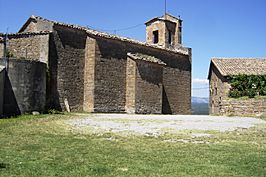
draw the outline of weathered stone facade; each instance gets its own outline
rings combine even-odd
[[[46,101],[46,71],[47,69],[46,64],[38,61],[32,61],[17,59],[9,59],[6,64],[4,60],[0,58],[0,65],[5,67],[4,85],[2,82],[0,86],[4,86],[3,92],[3,102],[2,107],[3,111],[3,115],[8,116],[18,115],[24,113],[32,112],[33,111],[37,111],[41,112],[45,111]]]
[[[255,115],[266,114],[266,99],[237,99],[229,98],[228,94],[231,87],[227,80],[227,76],[231,75],[246,74],[255,74],[257,73],[262,74],[265,72],[266,59],[212,59],[210,66],[208,79],[209,79],[210,90],[209,105],[209,113],[212,114],[237,115]]]
[[[241,100],[233,99],[222,100],[221,102],[220,111],[221,114],[232,115],[266,115],[266,98],[258,99],[253,98],[244,100],[246,99]]]
[[[152,19],[147,22],[146,23],[146,40],[148,43],[152,43],[157,44],[164,47],[180,47],[182,43],[182,21],[180,18],[174,17],[168,14],[167,14],[162,17],[157,17]]]
[[[9,34],[8,37],[8,50],[12,56],[13,57],[15,58],[28,59],[40,61],[45,63],[48,64],[49,44],[49,32],[40,32],[36,33],[32,32],[34,33],[14,34]],[[3,57],[3,42],[0,42],[0,57]]]
[[[182,47],[179,43],[179,48],[155,45],[149,42],[145,43],[126,38],[116,36],[73,25],[69,25],[48,20],[38,17],[32,16],[25,24],[17,35],[13,35],[10,41],[15,40],[22,44],[7,46],[13,51],[15,56],[22,57],[25,55],[25,45],[29,46],[27,55],[33,58],[38,57],[40,61],[47,63],[48,70],[46,107],[65,111],[68,104],[72,111],[103,112],[153,113],[182,114],[189,114],[191,110],[191,49]],[[138,53],[145,57],[139,59],[133,59],[129,57],[129,53],[135,54]],[[28,35],[26,40],[22,40],[22,35]],[[149,59],[156,59],[161,62],[148,61]],[[34,45],[23,44],[21,42],[29,43]],[[35,44],[35,39],[40,42]]]

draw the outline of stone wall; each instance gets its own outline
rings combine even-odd
[[[211,65],[210,74],[210,86],[209,113],[212,114],[233,115],[255,115],[266,114],[266,99],[237,99],[229,98],[228,95],[230,89],[230,85],[226,79],[227,78],[223,77],[214,65]]]
[[[95,71],[95,64],[96,44],[96,40],[92,38],[88,37],[87,38],[86,43],[85,54],[85,58],[84,77],[84,97],[83,110],[89,112],[94,112],[94,89]]]
[[[97,112],[125,112],[126,92],[126,68],[127,64],[126,59],[127,59],[127,55],[124,44],[117,41],[111,40],[106,40],[101,38],[97,38],[96,50],[95,67],[95,77],[94,100],[94,110]]]
[[[22,32],[34,32],[49,31],[53,31],[53,23],[49,22],[50,21],[37,20],[30,18],[20,30],[19,32],[21,33]]]
[[[0,117],[4,116],[3,115],[3,108],[4,94],[4,90],[5,74],[5,70],[3,66],[0,66]]]
[[[132,59],[128,57],[127,62],[126,82],[126,104],[125,109],[127,113],[136,113],[136,105],[135,107],[136,101],[136,62]]]
[[[150,44],[152,44],[154,43],[153,38],[153,33],[154,31],[158,31],[158,45],[165,46],[163,47],[171,48],[175,47],[177,48],[181,46],[180,44],[182,44],[182,20],[180,19],[175,18],[167,14],[163,18],[166,20],[158,19],[156,21],[156,19],[147,23],[146,24],[146,42]],[[169,43],[169,36],[171,39],[171,43]]]
[[[168,105],[168,110],[164,111],[164,113],[179,114],[187,114],[191,113],[191,60],[190,56],[178,54],[160,49],[156,49],[151,47],[141,46],[121,41],[97,37],[95,68],[95,77],[94,100],[95,112],[125,112],[126,103],[127,69],[127,53],[141,53],[154,56],[160,59],[168,65],[163,69],[163,73],[164,97]]]
[[[156,114],[161,114],[162,112],[162,85],[163,67],[160,65],[147,62],[143,61],[136,61],[137,68],[136,75],[136,92],[135,101],[136,113],[149,114],[151,113]]]
[[[254,99],[241,100],[233,99],[222,100],[220,106],[220,114],[231,115],[242,115],[240,116],[247,115],[266,115],[266,98],[264,99],[256,99],[252,98]]]
[[[51,88],[51,95],[55,99],[59,101],[60,107],[59,109],[66,110],[67,107],[70,106],[70,110],[75,111],[83,111],[84,93],[84,77],[85,55],[85,51],[87,35],[82,31],[76,29],[68,28],[63,27],[55,24],[53,36],[54,46],[52,45],[54,53],[50,54],[54,57],[50,59],[51,63],[50,66],[51,72],[57,77],[52,79],[51,83],[52,85],[54,81],[56,85]]]
[[[191,78],[190,71],[183,71],[175,68],[165,67],[163,73],[163,87],[164,85],[163,93],[163,113],[168,114],[190,114],[191,112],[191,101],[187,99],[190,98],[191,90],[191,84],[190,82]]]
[[[150,24],[146,26],[146,42],[150,44],[153,44],[153,33],[154,31],[158,31],[158,45],[163,46],[165,46],[166,42],[165,39],[166,41],[166,26],[164,22],[160,21],[159,22]]]
[[[87,36],[85,52],[85,57],[84,76],[84,99],[83,110],[87,112],[94,112],[94,100],[95,76],[95,64],[96,46],[96,40],[92,38],[88,37]]]
[[[209,94],[210,94],[209,98],[209,113],[212,114],[220,114],[220,109],[221,102],[222,100],[226,100],[228,97],[228,93],[230,86],[227,82],[225,78],[220,74],[216,67],[212,65],[211,67],[210,74],[210,78],[209,82],[210,87]]]
[[[9,116],[18,115],[22,113],[28,113],[34,111],[39,111],[41,112],[45,110],[46,96],[46,64],[39,62],[26,60],[10,59],[7,64],[5,80],[4,87],[4,97],[3,112],[5,116]],[[0,65],[4,66],[5,64],[3,59],[0,59]]]
[[[190,89],[191,75],[191,63],[190,56],[167,51],[162,49],[131,43],[127,41],[123,41],[96,36],[87,34],[83,31],[59,25],[53,25],[54,32],[46,34],[22,34],[10,36],[9,48],[16,57],[21,57],[34,58],[47,64],[48,69],[47,86],[47,96],[46,105],[47,109],[54,109],[65,110],[69,104],[71,111],[106,112],[125,112],[126,108],[128,83],[127,80],[127,73],[132,71],[128,70],[128,65],[127,53],[141,53],[154,56],[164,61],[167,65],[163,70],[164,91],[163,98],[157,100],[160,102],[167,103],[167,106],[159,106],[162,113],[183,114],[190,113],[191,105],[190,97],[191,93]],[[159,113],[159,107],[157,104],[151,112]],[[160,85],[158,93],[163,91]],[[152,99],[151,95],[146,97]],[[131,106],[135,104],[132,101]]]
[[[25,34],[9,35],[8,38],[9,38],[7,46],[8,51],[11,52],[13,58],[17,58],[40,61],[47,64],[48,63],[49,45],[49,33],[45,33],[43,34]],[[0,50],[0,57],[3,57],[3,50]],[[1,48],[3,47],[3,43],[1,43]]]
[[[175,31],[175,35],[174,40],[175,41],[174,44],[175,46],[179,46],[179,44],[182,44],[182,21],[180,18],[179,20],[172,16],[167,14],[166,17],[166,19],[172,21],[176,23],[175,27],[176,27]]]

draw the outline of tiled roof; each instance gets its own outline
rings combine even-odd
[[[15,36],[13,37],[20,36],[35,35],[44,35],[52,33],[51,31],[41,31],[39,32],[29,32],[15,33],[8,33],[8,35],[7,33],[8,37],[12,37]],[[0,39],[3,39],[4,38],[6,34],[3,34],[5,33],[0,33]]]
[[[135,54],[129,53],[126,54],[131,58],[135,60],[139,60],[155,63],[161,65],[166,65],[164,62],[157,58],[153,56],[143,54],[139,53],[133,53]]]
[[[30,18],[31,19],[36,20],[40,20],[52,23],[58,25],[72,28],[81,30],[91,35],[97,36],[105,38],[118,40],[128,42],[134,44],[150,47],[159,49],[167,51],[185,55],[189,55],[189,48],[183,47],[181,46],[177,48],[172,49],[168,48],[165,48],[161,46],[159,46],[155,44],[150,44],[132,39],[125,37],[123,37],[106,33],[105,32],[101,32],[91,29],[87,27],[84,27],[72,24],[68,24],[54,21],[45,19],[41,17],[32,15]]]
[[[211,61],[216,67],[223,76],[236,75],[240,74],[255,75],[266,75],[266,58],[215,58],[211,59]]]
[[[178,20],[182,21],[180,17],[176,17],[171,15],[167,13],[167,14],[160,17],[155,17],[150,20],[144,23],[146,24],[146,25],[155,21],[167,21],[171,22],[173,21],[169,21],[168,18],[168,17],[173,18],[177,20]]]

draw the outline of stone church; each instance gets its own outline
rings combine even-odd
[[[4,110],[12,105],[7,92],[13,89],[12,93],[19,113],[34,111],[44,111],[50,109],[92,112],[111,112],[157,114],[191,114],[191,48],[182,47],[182,20],[169,14],[154,18],[146,22],[146,43],[127,38],[101,32],[85,27],[48,20],[37,16],[31,16],[17,33],[5,35],[1,33],[0,42],[0,57],[9,54],[8,62],[0,59],[0,65],[5,68],[5,76],[10,84],[8,89],[5,84],[2,92],[0,106],[4,115],[11,113]],[[40,62],[46,69],[34,69]],[[26,74],[29,78],[26,85],[22,76]],[[24,90],[32,90],[26,96]],[[45,71],[45,74],[37,74],[41,71]],[[3,63],[9,63],[8,67]]]

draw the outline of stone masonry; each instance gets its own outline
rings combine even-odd
[[[266,67],[266,59],[245,59],[229,58],[227,59],[212,59],[210,66],[208,80],[209,78],[210,91],[209,108],[210,114],[235,115],[266,115],[266,98],[239,99],[229,98],[228,94],[231,87],[227,80],[227,76],[231,75],[246,74],[254,75],[255,74],[262,75],[266,75],[265,65]]]
[[[191,49],[181,46],[181,19],[168,15],[151,20],[147,27],[147,34],[152,34],[154,29],[148,27],[154,23],[166,23],[158,27],[159,33],[158,45],[149,40],[146,43],[97,31],[87,28],[75,25],[70,25],[45,19],[40,17],[31,16],[23,26],[18,33],[9,35],[8,51],[9,49],[15,57],[22,59],[27,58],[27,59],[36,58],[40,61],[47,64],[47,82],[46,105],[47,109],[54,109],[65,110],[68,105],[71,111],[102,112],[152,113],[179,114],[190,114],[191,110]],[[172,37],[171,42],[166,36]],[[171,31],[171,35],[164,32]],[[0,45],[3,45],[3,41],[0,40]],[[159,45],[162,41],[165,45]]]
[[[14,56],[11,56],[17,58],[26,59],[37,60],[45,63],[48,64],[48,60],[49,40],[49,32],[42,32],[38,33],[33,33],[13,34],[9,34],[8,37],[8,51]],[[3,41],[2,43],[0,39],[0,49],[1,47],[0,53],[0,57],[3,57]]]

